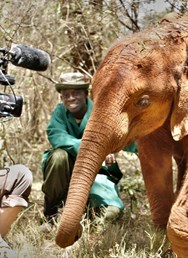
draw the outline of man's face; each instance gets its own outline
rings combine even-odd
[[[65,107],[72,113],[75,114],[79,114],[77,113],[82,112],[83,108],[84,110],[86,106],[87,92],[87,90],[79,89],[64,89],[62,90],[61,91],[61,98]]]

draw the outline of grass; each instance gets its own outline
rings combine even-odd
[[[160,258],[173,258],[177,257],[169,252],[169,244],[164,232],[157,231],[152,225],[148,203],[141,174],[139,171],[139,166],[137,158],[130,156],[127,161],[123,156],[120,157],[126,171],[123,171],[124,175],[120,185],[121,196],[126,206],[126,210],[122,216],[118,221],[109,223],[105,222],[103,216],[97,216],[91,221],[86,213],[83,216],[82,223],[84,230],[83,234],[80,240],[76,242],[73,246],[63,249],[59,248],[54,241],[57,228],[52,228],[51,232],[46,234],[40,232],[40,219],[42,218],[43,200],[43,195],[41,191],[41,185],[42,181],[39,179],[35,179],[30,199],[32,203],[29,208],[23,211],[17,219],[6,238],[12,245],[18,258],[51,258],[55,257],[64,258]]]

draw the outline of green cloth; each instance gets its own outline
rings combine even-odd
[[[121,209],[124,209],[124,205],[122,201],[119,196],[118,192],[118,188],[117,184],[116,184],[110,180],[108,178],[106,175],[98,174],[97,175],[93,184],[90,191],[89,200],[90,206],[93,207],[108,206],[110,205],[115,206]]]
[[[91,113],[93,105],[92,101],[88,98],[87,100],[88,106],[87,112],[85,114],[82,120],[80,125],[78,125],[75,119],[71,113],[66,109],[62,103],[58,104],[51,116],[51,118],[48,125],[47,130],[48,139],[51,144],[53,148],[62,148],[69,153],[75,158],[79,150],[82,136],[87,123]]]

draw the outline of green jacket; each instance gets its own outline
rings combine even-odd
[[[93,104],[91,100],[88,98],[87,100],[88,104],[88,108],[82,120],[80,125],[78,125],[75,119],[71,113],[66,109],[62,103],[58,104],[52,114],[48,125],[47,130],[48,139],[54,149],[58,148],[62,148],[63,149],[69,153],[75,158],[77,154],[80,147],[81,140],[85,128],[91,113]]]

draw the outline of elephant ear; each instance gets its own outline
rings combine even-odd
[[[188,135],[188,80],[187,71],[183,76],[181,83],[180,82],[181,86],[179,88],[174,101],[174,105],[171,116],[171,130],[172,136],[175,141],[177,141],[181,140],[184,136]]]

